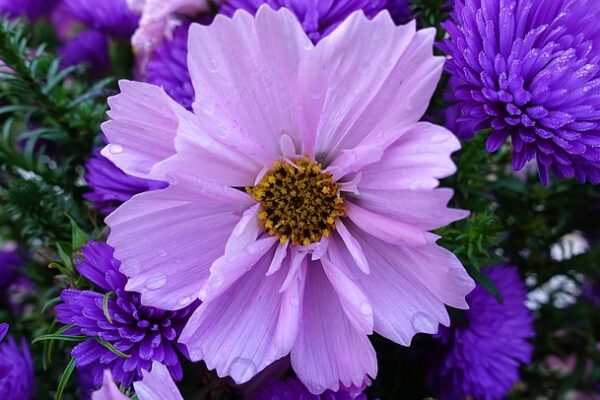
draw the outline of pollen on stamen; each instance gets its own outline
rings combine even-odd
[[[261,226],[268,234],[279,237],[281,243],[289,241],[294,244],[307,246],[329,236],[331,231],[335,229],[335,221],[346,214],[344,206],[344,199],[340,197],[338,184],[334,182],[331,174],[323,171],[320,165],[307,158],[302,158],[286,163],[274,162],[272,167],[256,186],[247,188],[252,197],[262,205],[258,215]]]

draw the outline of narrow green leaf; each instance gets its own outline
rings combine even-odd
[[[48,300],[44,305],[41,311],[42,314],[50,307],[60,302],[60,297],[58,296]]]
[[[64,213],[70,221],[71,225],[72,247],[73,251],[77,250],[81,248],[86,244],[89,239],[88,235],[80,228],[75,220],[68,213]]]
[[[113,345],[105,340],[95,337],[96,341],[115,354],[123,358],[130,358],[131,356],[124,353],[115,348]]]
[[[61,377],[57,387],[56,395],[55,396],[55,400],[62,400],[62,395],[67,384],[75,368],[75,358],[71,358]]]
[[[36,343],[41,341],[50,340],[57,340],[71,342],[81,342],[87,339],[87,337],[86,336],[78,335],[74,335],[52,334],[47,334],[38,337],[33,340],[32,343]]]
[[[108,302],[113,292],[106,292],[103,298],[103,312],[108,322],[112,324],[113,322],[108,309]]]

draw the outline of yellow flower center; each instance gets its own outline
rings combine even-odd
[[[323,236],[328,237],[331,230],[335,229],[335,220],[345,215],[344,200],[338,193],[338,184],[332,181],[332,174],[322,171],[320,165],[304,157],[304,159],[293,160],[293,164],[276,162],[256,186],[247,189],[254,199],[261,203],[259,217],[261,225],[268,234],[280,237],[280,242],[285,243],[288,239],[293,244],[309,245],[320,241]]]

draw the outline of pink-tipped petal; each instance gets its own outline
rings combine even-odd
[[[190,30],[188,61],[193,84],[198,97],[193,106],[202,126],[208,121],[219,121],[221,129],[207,134],[217,136],[226,144],[242,150],[269,165],[282,156],[281,139],[288,141],[285,147],[289,150],[292,144],[300,150],[305,129],[300,114],[301,104],[299,72],[303,54],[312,48],[312,44],[291,12],[284,8],[276,12],[266,5],[258,10],[255,18],[244,11],[237,12],[232,19],[218,15],[210,26],[193,25]]]
[[[370,211],[355,204],[347,202],[346,208],[348,218],[364,231],[377,238],[386,242],[401,245],[413,247],[417,247],[427,245],[428,241],[424,231],[417,227],[401,221],[397,219],[393,219],[383,215]]]
[[[111,229],[108,242],[115,250],[115,257],[122,262],[120,269],[128,278],[127,290],[142,292],[143,304],[171,310],[182,308],[193,302],[208,278],[210,265],[223,254],[228,236],[240,218],[243,208],[253,205],[251,198],[239,190],[194,181],[190,182],[182,179],[179,183],[162,190],[143,193],[135,196],[106,218],[106,223]]]
[[[183,331],[179,341],[186,346],[193,361],[204,360],[209,369],[215,369],[220,376],[230,376],[238,383],[244,383],[274,361],[288,354],[295,337],[299,322],[299,311],[295,310],[302,304],[303,272],[298,273],[299,279],[294,280],[285,294],[279,292],[289,269],[289,264],[269,277],[265,277],[269,265],[272,260],[274,249],[265,255],[254,267],[239,279],[222,295],[207,303],[203,303],[192,316]]]
[[[109,370],[104,370],[103,381],[101,388],[91,394],[91,400],[129,400],[129,398],[119,390],[114,381],[112,375]],[[140,398],[140,400],[144,400],[146,399]]]
[[[461,148],[457,138],[445,128],[425,122],[420,122],[408,128],[404,134],[386,150],[380,161],[363,169],[363,175],[359,185],[359,191],[364,188],[388,190],[395,189],[401,190],[405,189],[410,190],[429,189],[437,187],[439,183],[438,179],[446,177],[454,173],[457,169],[449,155]]]
[[[389,142],[407,127],[418,121],[425,112],[441,75],[444,59],[433,55],[434,29],[427,29],[416,32],[414,22],[397,27],[387,13],[381,13],[370,22],[361,12],[356,12],[347,18],[332,34],[320,41],[306,69],[308,89],[313,98],[309,116],[317,120],[312,132],[316,132],[314,153],[327,155],[327,161],[333,161],[343,150],[378,141]]]
[[[445,305],[463,309],[468,308],[464,297],[474,288],[475,284],[456,257],[449,251],[433,243],[419,248],[411,248],[392,245],[370,236],[353,226],[348,229],[362,244],[364,253],[371,267],[370,275],[356,274],[358,284],[365,293],[374,311],[376,332],[400,344],[409,345],[413,336],[420,332],[433,333],[437,332],[439,322],[447,326],[450,322]],[[351,260],[350,255],[345,256]]]
[[[133,385],[137,396],[139,400],[183,400],[183,398],[171,376],[166,366],[158,362],[153,362],[152,367],[150,372],[146,370],[142,370],[143,377],[141,381],[134,382]]]
[[[368,376],[375,377],[377,370],[377,365],[375,352],[368,338],[365,334],[358,332],[346,316],[337,294],[324,272],[319,262],[308,261],[302,316],[302,323],[295,343],[291,353],[292,365],[297,375],[312,393],[319,394],[328,389],[335,391],[339,389],[340,385],[346,387],[360,387]]]
[[[179,125],[180,118],[193,117],[190,113],[172,99],[159,87],[145,83],[123,80],[118,83],[121,91],[118,95],[108,98],[110,120],[102,124],[102,130],[109,143],[101,153],[128,174],[144,178],[162,178],[151,173],[152,168],[159,162],[175,154],[175,146],[174,141]]]

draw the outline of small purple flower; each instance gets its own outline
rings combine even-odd
[[[113,37],[130,38],[136,29],[138,25],[140,17],[129,9],[126,0],[104,0],[100,1],[78,0],[64,0],[64,11],[77,20],[81,22],[89,28]]]
[[[459,399],[470,397],[485,399],[502,399],[519,379],[519,365],[530,363],[532,352],[532,345],[526,340],[534,336],[533,316],[524,304],[527,292],[516,267],[499,266],[484,271],[498,288],[503,297],[503,304],[499,302],[479,285],[466,297],[470,309],[464,313],[464,321],[455,320],[450,328],[442,327],[436,338],[440,341],[441,350],[432,361],[433,367],[429,378],[431,383],[442,399]]]
[[[600,103],[597,99],[600,95],[600,27],[597,22],[600,17],[600,10],[595,0],[456,0],[451,20],[443,24],[449,35],[440,48],[450,55],[446,68],[456,81],[455,96],[461,109],[461,121],[472,123],[476,130],[491,128],[492,132],[487,142],[487,151],[496,151],[510,136],[513,149],[513,169],[520,170],[528,160],[536,159],[542,184],[549,184],[551,171],[559,178],[575,177],[582,182],[600,183]]]
[[[85,199],[94,203],[94,207],[102,211],[107,214],[113,211],[123,202],[128,200],[136,194],[151,190],[164,188],[166,184],[162,182],[134,177],[125,173],[117,167],[109,160],[100,154],[100,149],[94,149],[93,156],[86,164],[87,171],[85,178],[92,191],[83,195]]]
[[[335,392],[328,390],[319,395],[312,394],[297,378],[291,378],[285,381],[273,381],[269,383],[261,390],[256,393],[252,398],[254,400],[272,400],[276,399],[281,400],[362,400],[367,400],[367,396],[359,391],[350,391],[342,389]]]
[[[9,15],[12,17],[16,17],[25,16],[31,21],[48,16],[60,1],[61,0],[0,0],[0,13],[4,13]]]
[[[3,343],[2,342],[8,330],[8,324],[2,322],[0,325],[0,398],[8,400],[26,400],[31,399],[35,391],[35,383],[33,366],[33,362],[25,339],[22,339],[19,347],[13,337],[8,337],[7,341]]]
[[[113,249],[104,243],[90,242],[83,249],[83,260],[77,266],[78,271],[97,286],[100,292],[65,289],[61,294],[62,303],[56,307],[58,321],[67,324],[74,324],[74,328],[67,330],[68,334],[89,336],[89,338],[75,347],[71,353],[76,359],[76,367],[90,367],[94,378],[94,386],[100,387],[104,370],[109,367],[117,382],[129,386],[135,380],[142,379],[142,369],[149,369],[153,361],[158,361],[166,365],[174,379],[178,380],[182,379],[182,370],[176,350],[176,342],[183,326],[197,303],[177,311],[167,311],[140,305],[140,294],[124,291],[127,280],[118,270],[120,262],[113,257]],[[121,357],[100,344],[97,339],[105,340],[129,357]],[[107,315],[103,306],[105,299],[105,293],[111,293],[106,307]],[[147,282],[149,287],[157,287],[160,281]]]

